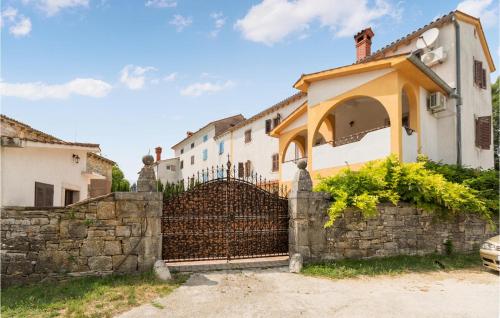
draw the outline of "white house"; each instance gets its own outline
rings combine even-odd
[[[88,198],[91,180],[105,180],[111,176],[107,172],[114,163],[107,159],[96,154],[101,151],[98,144],[71,142],[64,141],[1,114],[1,172],[1,206],[64,206]],[[101,194],[109,191],[110,182],[105,182],[103,186],[94,192]]]
[[[492,109],[489,75],[496,70],[479,20],[456,10],[444,16],[372,54],[371,45],[374,34],[370,27],[355,35],[356,63],[301,76],[293,86],[307,95],[306,103],[285,119],[270,133],[280,140],[281,169],[280,179],[282,183],[291,182],[296,166],[287,162],[290,144],[297,144],[308,159],[308,169],[314,178],[333,174],[347,165],[355,169],[367,161],[395,154],[403,161],[415,161],[418,153],[427,155],[432,160],[484,168],[493,168],[492,127],[491,123]]]

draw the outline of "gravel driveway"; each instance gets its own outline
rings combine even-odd
[[[499,317],[499,276],[492,272],[476,271],[437,272],[422,274],[408,274],[396,276],[380,276],[373,278],[363,278],[336,280],[309,277],[288,273],[284,267],[276,269],[236,271],[227,271],[193,274],[187,282],[167,297],[159,299],[155,302],[164,308],[160,309],[150,304],[140,306],[118,317],[124,318],[165,317],[354,317],[405,317]]]

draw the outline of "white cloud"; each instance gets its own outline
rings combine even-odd
[[[480,18],[482,23],[486,27],[490,27],[495,26],[498,18],[498,4],[494,4],[493,0],[466,0],[458,3],[457,9],[472,16]]]
[[[134,90],[138,90],[143,88],[145,83],[145,76],[147,72],[152,71],[156,71],[156,68],[150,66],[146,67],[137,66],[131,65],[127,65],[120,71],[120,82],[126,85],[130,89]]]
[[[224,16],[222,12],[217,12],[219,13],[214,13],[210,14],[210,16],[214,21],[214,29],[210,32],[210,36],[213,37],[217,37],[217,36],[220,31],[224,26],[226,22],[226,18]]]
[[[12,83],[0,82],[0,95],[5,96],[17,97],[30,100],[51,99],[65,99],[72,95],[78,95],[98,98],[106,96],[111,91],[112,87],[110,84],[100,80],[89,78],[77,78],[69,82],[62,84],[53,84],[53,85],[40,82],[22,83]]]
[[[148,0],[145,2],[145,6],[147,7],[164,8],[170,8],[175,7],[177,6],[177,2],[172,0]]]
[[[174,72],[169,74],[164,77],[163,76],[163,81],[170,82],[176,80],[178,76],[178,73],[176,72]]]
[[[27,4],[33,3],[40,9],[45,12],[48,16],[52,16],[57,14],[62,10],[70,8],[81,7],[89,7],[89,0],[23,0],[24,3]]]
[[[0,26],[9,25],[9,33],[17,37],[22,37],[27,35],[31,32],[32,26],[30,18],[26,17],[23,15],[18,13],[17,9],[11,7],[7,7],[4,11],[1,12],[0,17]]]
[[[399,10],[393,7],[384,0],[376,0],[370,3],[366,0],[299,0],[295,1],[281,0],[263,0],[262,2],[254,6],[247,12],[246,16],[236,22],[235,28],[242,32],[243,37],[251,41],[264,43],[270,45],[279,41],[292,34],[302,34],[306,30],[310,28],[310,24],[317,21],[323,26],[328,27],[337,37],[352,36],[365,27],[369,26],[378,19],[385,16],[395,16],[399,15]]]
[[[192,23],[193,22],[191,17],[185,17],[181,15],[174,15],[174,17],[170,20],[169,24],[174,25],[176,28],[177,32],[180,32],[185,28],[191,25]]]
[[[28,35],[31,31],[32,27],[31,21],[28,17],[20,16],[18,21],[13,25],[9,27],[9,32],[15,36],[20,37]]]
[[[232,87],[236,84],[229,80],[225,82],[211,82],[195,83],[188,86],[184,88],[179,93],[184,96],[193,96],[195,97],[200,96],[206,93],[215,93]]]

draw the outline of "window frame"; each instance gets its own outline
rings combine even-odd
[[[252,142],[252,129],[248,129],[246,130],[245,130],[244,134],[244,138],[245,144]]]

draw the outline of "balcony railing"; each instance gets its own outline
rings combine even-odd
[[[330,141],[325,142],[328,143],[335,147],[347,144],[354,143],[359,141],[369,133],[375,131],[383,129],[389,127],[389,125],[383,125],[385,126],[380,126],[375,128],[366,130],[346,136],[343,136]]]

